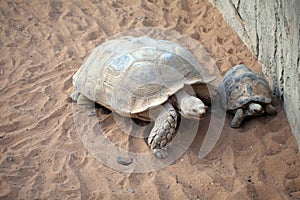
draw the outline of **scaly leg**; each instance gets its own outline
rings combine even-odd
[[[148,138],[148,144],[155,155],[159,158],[166,158],[168,155],[167,147],[166,146],[168,142],[170,142],[175,133],[175,131],[177,124],[177,114],[174,108],[171,103],[167,103],[163,105],[163,109],[162,107],[156,109],[160,109],[155,111],[157,114],[155,115],[153,119],[155,123],[155,125],[152,130]]]
[[[267,114],[271,115],[275,115],[277,113],[276,109],[273,105],[269,104],[267,104],[266,106],[265,104],[265,109]]]
[[[233,118],[231,122],[231,125],[229,125],[233,128],[239,128],[244,118],[244,112],[242,108],[238,109],[237,110],[234,117]]]

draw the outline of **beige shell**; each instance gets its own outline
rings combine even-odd
[[[73,77],[73,84],[78,91],[89,99],[102,105],[120,114],[124,115],[135,114],[164,103],[168,98],[186,85],[190,85],[196,83],[205,83],[211,80],[211,77],[206,77],[204,73],[198,72],[201,68],[191,53],[179,45],[173,42],[165,40],[155,40],[147,36],[137,37],[126,36],[108,41],[94,49],[90,56]]]

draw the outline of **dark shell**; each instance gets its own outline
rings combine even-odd
[[[238,108],[242,107],[252,101],[260,103],[267,104],[271,103],[271,92],[268,83],[264,77],[259,73],[253,71],[244,65],[238,65],[231,68],[225,75],[223,81],[224,86],[226,94],[226,103],[228,111],[232,110],[236,110]]]

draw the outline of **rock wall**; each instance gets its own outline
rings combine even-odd
[[[273,93],[279,97],[283,103],[292,131],[296,138],[300,147],[300,70],[299,66],[300,42],[300,13],[300,0],[255,0],[251,1],[245,0],[210,0],[210,2],[218,8],[223,15],[225,19],[229,24],[238,34],[247,47],[257,56],[263,72],[270,82]]]

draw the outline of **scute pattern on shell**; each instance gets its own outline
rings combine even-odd
[[[205,83],[209,80],[204,73],[200,73],[197,69],[201,69],[201,67],[191,53],[179,45],[173,42],[165,40],[155,40],[146,36],[137,38],[129,36],[125,36],[117,39],[110,40],[95,48],[86,61],[73,77],[73,83],[79,92],[91,100],[123,115],[135,114],[164,103],[168,98],[186,85],[190,85],[196,83]]]
[[[267,104],[271,103],[271,92],[268,84],[265,78],[260,74],[251,70],[245,65],[238,65],[233,67],[225,74],[223,82],[226,93],[227,111],[235,110],[243,106],[252,101]]]

